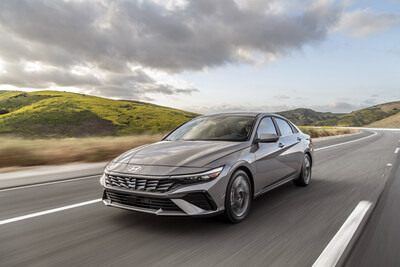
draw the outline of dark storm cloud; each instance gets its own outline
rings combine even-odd
[[[172,95],[176,93],[186,93],[199,91],[197,89],[193,88],[189,88],[183,89],[175,88],[169,85],[162,84],[162,85],[155,86],[154,88],[149,88],[148,91],[154,93],[160,93],[170,95]]]
[[[168,84],[160,84],[153,78],[144,73],[139,73],[131,67],[155,69],[176,73],[187,70],[195,70],[232,63],[252,62],[253,53],[279,56],[301,48],[305,45],[323,40],[328,30],[337,20],[340,10],[327,1],[317,2],[295,14],[278,14],[241,8],[233,0],[203,0],[189,1],[184,7],[170,10],[151,1],[55,1],[1,0],[0,5],[0,58],[5,62],[7,74],[0,74],[0,83],[13,85],[19,87],[42,88],[49,84],[57,86],[73,86],[110,95],[114,89],[115,95],[136,96],[145,96],[146,92],[166,94],[191,93],[196,90],[190,87],[178,88]],[[88,66],[102,73],[102,78],[88,72],[83,77],[70,72],[76,66]],[[27,74],[23,67],[24,62],[39,62],[50,67],[37,72]]]

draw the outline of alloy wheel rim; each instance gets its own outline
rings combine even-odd
[[[246,179],[242,176],[238,176],[234,181],[231,188],[230,197],[230,202],[232,210],[235,216],[239,217],[243,216],[246,212],[248,208],[250,197],[250,192],[249,185]]]
[[[305,167],[304,174],[304,181],[308,184],[310,180],[311,176],[311,164],[310,160],[308,156],[306,156],[304,160]]]

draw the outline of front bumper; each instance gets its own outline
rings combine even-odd
[[[154,192],[149,192],[141,190],[135,190],[111,186],[105,183],[105,178],[103,175],[101,183],[104,187],[103,198],[103,203],[107,206],[115,207],[135,211],[167,216],[209,216],[218,214],[223,212],[223,206],[219,208],[214,199],[206,189],[208,186],[212,188],[212,183],[205,183],[186,186],[179,186],[173,190],[164,193]]]

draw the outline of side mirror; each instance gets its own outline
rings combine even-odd
[[[275,134],[271,134],[263,133],[254,141],[257,143],[273,143],[278,141],[279,140],[279,136]]]

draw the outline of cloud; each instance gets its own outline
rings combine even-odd
[[[308,108],[310,108],[314,110],[324,112],[343,113],[347,113],[361,109],[368,107],[372,105],[372,100],[370,99],[365,100],[360,102],[359,100],[350,100],[349,98],[349,101],[344,101],[340,100],[329,103],[325,105],[318,105],[308,106]]]
[[[0,74],[0,83],[19,87],[42,88],[49,86],[70,86],[107,95],[145,98],[147,93],[172,94],[191,94],[197,90],[188,83],[178,86],[173,83],[161,83],[149,74],[149,70],[155,70],[173,76],[184,71],[195,71],[227,64],[255,64],[276,59],[308,44],[318,42],[325,39],[328,29],[337,22],[341,10],[329,1],[317,1],[295,12],[284,12],[289,1],[266,1],[265,6],[261,1],[254,0],[247,6],[242,6],[232,0],[162,1],[158,0],[148,1],[115,1],[95,0],[91,1],[13,0],[2,0],[0,4],[0,59],[5,63]],[[25,70],[24,66],[33,63],[49,67],[36,71]]]
[[[377,99],[372,97],[367,99],[366,99],[362,102],[366,105],[367,105],[371,106],[377,104]]]
[[[334,31],[344,32],[346,34],[355,37],[364,37],[373,34],[381,33],[390,28],[400,24],[400,13],[387,14],[383,14],[375,13],[369,9],[364,9],[362,10],[357,10],[343,14],[338,24],[334,29]]]
[[[275,95],[274,97],[275,99],[284,100],[291,99],[291,97],[286,95]]]
[[[44,89],[58,87],[72,87],[81,88],[81,91],[97,95],[109,97],[152,100],[145,95],[151,93],[155,93],[167,95],[182,94],[190,94],[199,90],[186,83],[183,87],[175,87],[171,85],[159,82],[149,75],[141,68],[136,69],[124,72],[111,72],[85,66],[75,66],[69,69],[49,65],[45,65],[39,62],[29,62],[27,63],[15,63],[3,64],[3,68],[7,71],[0,76],[0,84],[6,84],[21,88]]]
[[[336,102],[332,103],[327,106],[330,111],[342,112],[344,111],[348,112],[356,110],[360,108],[360,105],[356,105],[345,102]]]

